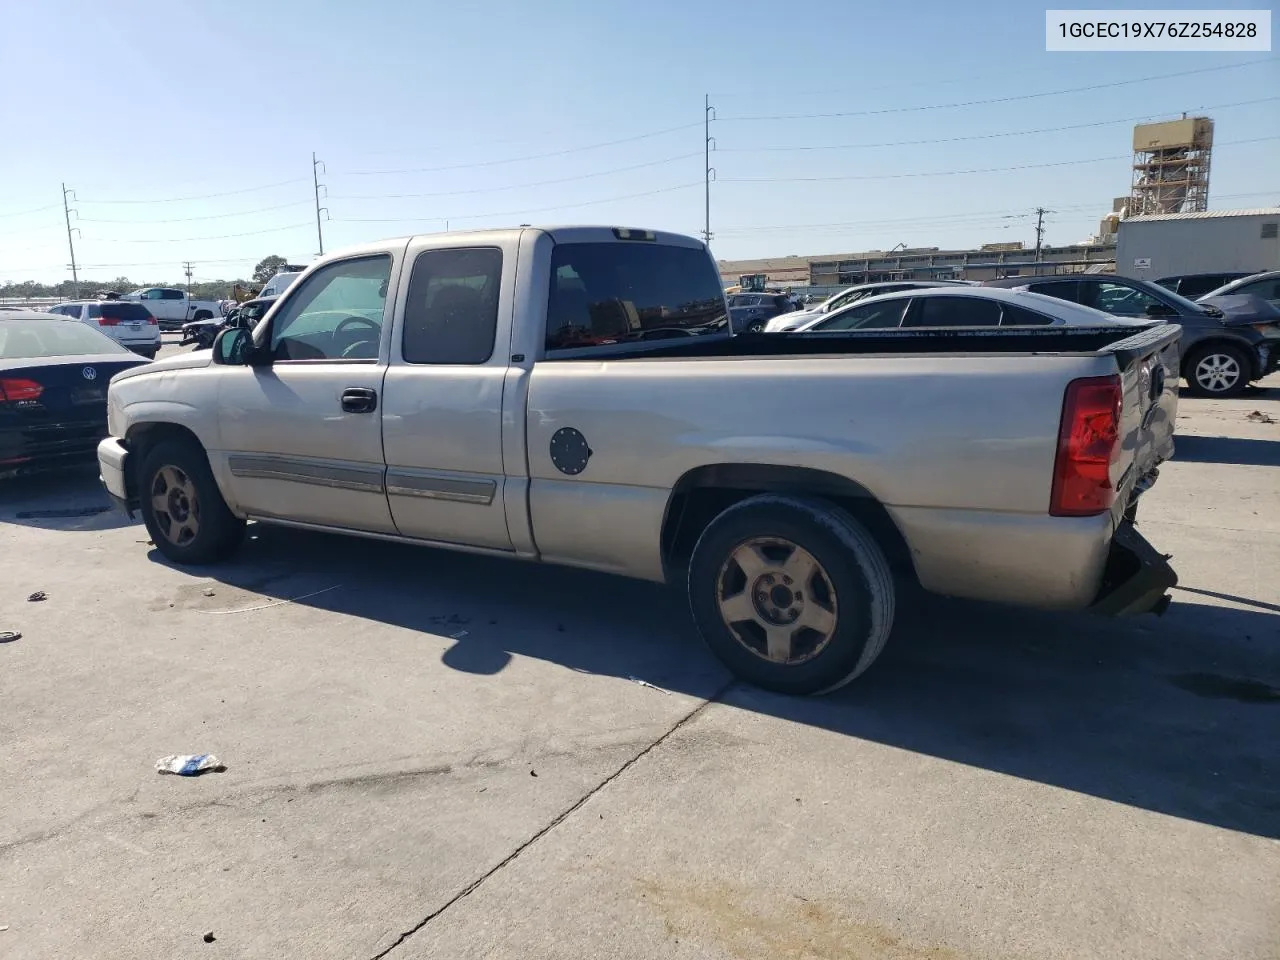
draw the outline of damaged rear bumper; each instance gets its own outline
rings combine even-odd
[[[1156,551],[1129,522],[1124,522],[1117,529],[1113,538],[1099,593],[1089,611],[1106,616],[1129,616],[1153,612],[1160,615],[1171,601],[1167,591],[1178,583],[1177,575],[1168,562],[1169,557]]]

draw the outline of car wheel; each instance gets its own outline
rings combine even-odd
[[[212,319],[212,313],[206,310],[198,310],[194,315],[192,319],[194,321],[199,321]]]
[[[172,440],[161,442],[147,452],[142,464],[139,488],[143,519],[152,540],[163,555],[176,563],[193,565],[215,562],[231,555],[242,540],[246,522],[232,515],[216,484],[204,452],[194,441]]]
[[[761,333],[765,331],[766,321],[760,320],[750,322],[746,328],[746,332],[755,333]]]
[[[714,653],[738,676],[762,688],[790,694],[814,694],[834,691],[863,673],[883,650],[893,624],[895,588],[886,557],[871,535],[846,511],[819,499],[766,494],[749,498],[725,510],[704,530],[694,549],[688,572],[689,602],[697,628]]]
[[[1190,393],[1195,396],[1225,398],[1239,396],[1249,384],[1251,365],[1245,351],[1231,344],[1210,344],[1191,351],[1184,368],[1184,376],[1188,383]]]

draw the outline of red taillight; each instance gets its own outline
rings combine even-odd
[[[148,314],[147,318],[145,322],[149,325],[157,325],[157,319],[154,315]]]
[[[120,318],[103,316],[98,319],[98,324],[101,326],[119,326],[121,322]]]
[[[40,398],[43,391],[42,385],[29,379],[9,378],[2,378],[0,382],[0,400],[15,403],[25,401],[34,401]]]
[[[1055,516],[1090,516],[1108,512],[1116,495],[1109,475],[1118,447],[1122,399],[1122,390],[1119,376],[1074,379],[1067,387],[1060,427],[1049,514]]]

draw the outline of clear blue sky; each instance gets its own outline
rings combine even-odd
[[[183,260],[194,260],[197,279],[239,276],[268,253],[305,261],[316,253],[310,162],[313,149],[325,163],[326,248],[392,235],[519,223],[609,222],[697,233],[703,226],[702,106],[705,92],[715,107],[712,204],[713,251],[721,258],[806,254],[1033,239],[1034,207],[1050,207],[1046,239],[1053,244],[1083,240],[1128,186],[1132,122],[1204,110],[1217,120],[1210,203],[1214,209],[1280,204],[1280,53],[1045,53],[1043,5],[1025,2],[868,4],[742,0],[493,0],[489,2],[278,0],[268,3],[53,0],[10,6],[5,15],[5,82],[0,90],[0,281],[67,277],[60,182],[75,190],[82,277],[180,280]],[[1056,95],[943,109],[901,109],[1048,92],[1259,60],[1262,64]],[[1005,133],[1013,136],[896,146],[881,144]],[[944,172],[1053,163],[1064,165],[953,175]],[[739,119],[798,115],[853,114],[804,119]]]

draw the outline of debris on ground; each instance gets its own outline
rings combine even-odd
[[[0,643],[9,643],[21,639],[22,635],[21,632],[4,630],[6,631],[0,631]]]
[[[0,925],[0,932],[4,932],[8,930],[9,929],[8,925]]]
[[[207,588],[203,590],[203,595],[207,597],[211,597],[215,596],[215,591],[211,588]]]
[[[335,584],[335,585],[295,597],[275,600],[265,603],[247,607],[219,610],[205,610],[200,612],[215,614],[236,614],[259,611],[304,600],[340,588],[344,584]],[[212,590],[206,592],[206,596],[213,596]]]
[[[47,594],[43,591],[36,591],[28,596],[27,599],[30,602],[36,602],[45,601],[47,598]]]
[[[172,774],[182,776],[197,776],[207,772],[223,772],[226,768],[214,754],[201,754],[199,755],[173,755],[164,757],[156,761],[155,768],[159,774]]]
[[[644,687],[666,694],[670,694],[670,691],[653,684],[640,678],[631,675],[628,679],[632,682]]]
[[[530,772],[531,777],[538,777],[538,775],[535,770],[531,769]]]
[[[212,931],[209,931],[203,934],[203,942],[207,943],[211,943],[215,941],[216,937]]]
[[[1275,418],[1258,410],[1255,410],[1246,415],[1246,419],[1252,422],[1270,424],[1274,424],[1277,422]]]

